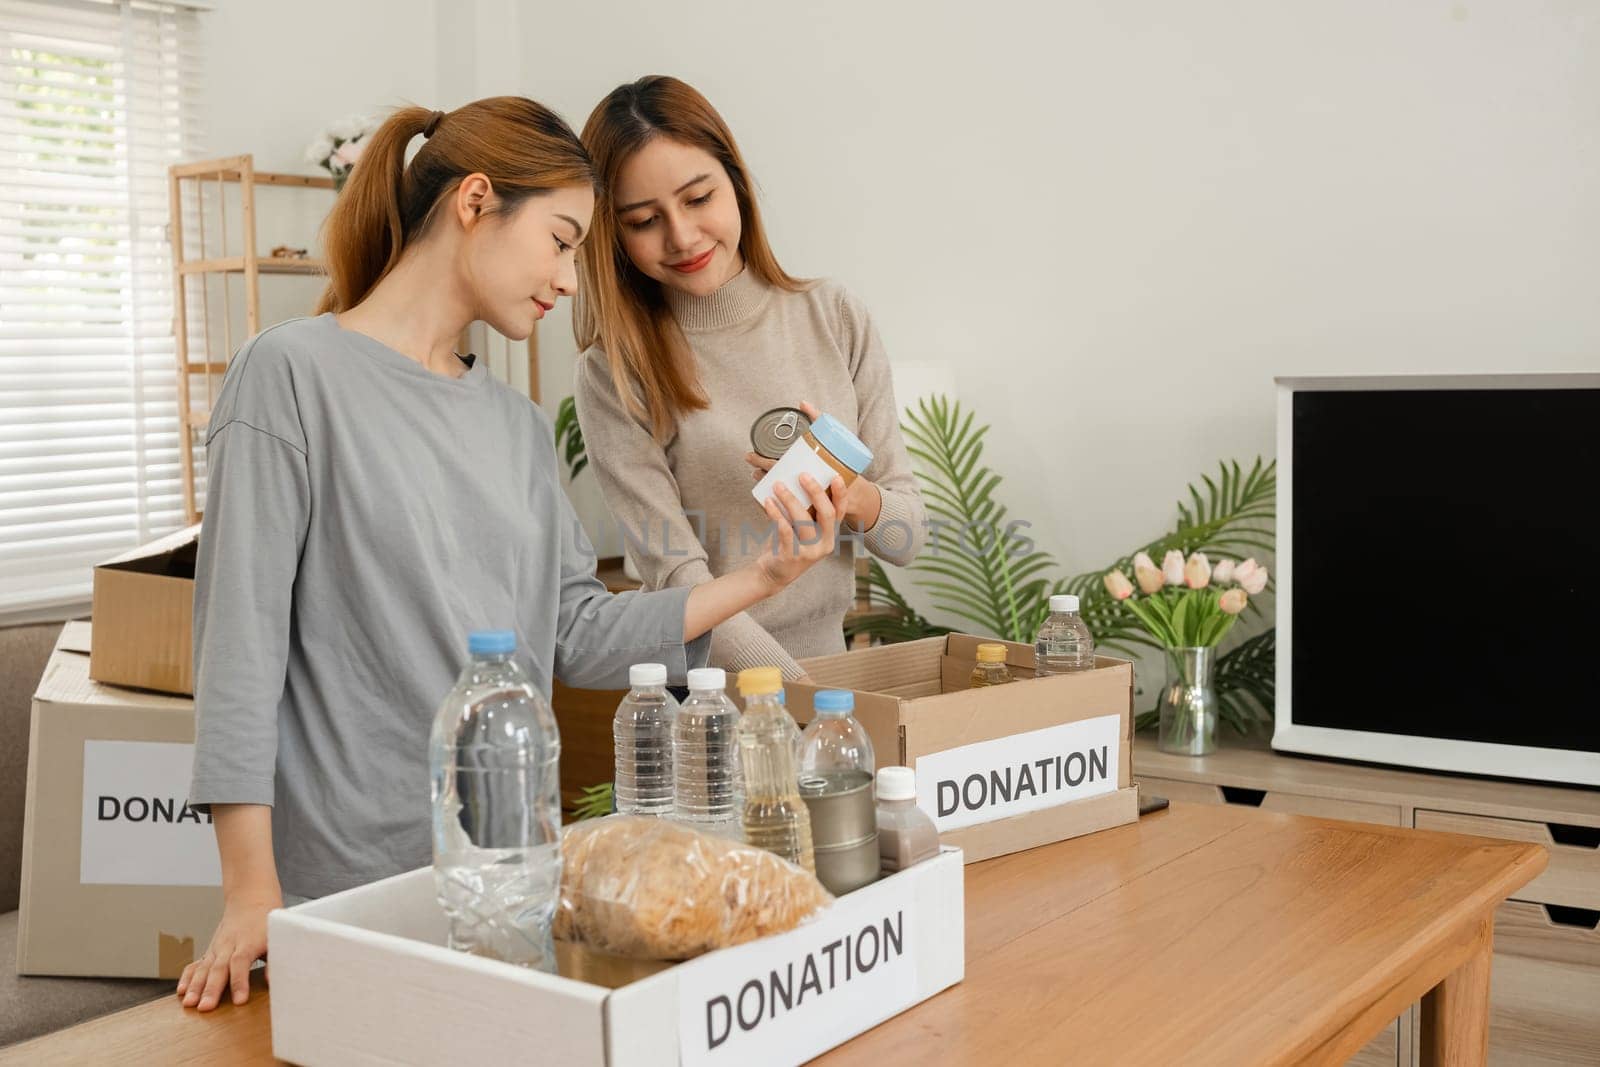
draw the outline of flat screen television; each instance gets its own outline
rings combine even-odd
[[[1499,777],[1600,786],[1600,375],[1442,376],[1278,379],[1277,695],[1273,747],[1282,751]]]

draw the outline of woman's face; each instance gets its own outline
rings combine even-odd
[[[743,268],[739,249],[743,223],[732,183],[722,164],[703,149],[658,136],[626,160],[619,171],[611,199],[624,252],[642,273],[668,287],[695,296],[709,296]]]
[[[594,207],[594,192],[589,186],[571,186],[528,197],[510,212],[479,215],[493,201],[492,191],[473,205],[469,196],[466,208],[472,212],[464,245],[462,261],[467,288],[476,304],[474,315],[511,340],[529,338],[539,320],[554,307],[558,297],[576,294],[575,251],[588,232]]]

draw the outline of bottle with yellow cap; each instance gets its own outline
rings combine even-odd
[[[1014,681],[1006,664],[1007,649],[1002,643],[985,643],[977,646],[976,653],[976,664],[970,680],[970,687],[994,686]]]
[[[814,872],[814,858],[809,812],[798,791],[793,739],[796,725],[781,701],[782,677],[778,668],[756,668],[742,670],[737,681],[746,706],[737,728],[744,783],[743,829],[747,842]]]

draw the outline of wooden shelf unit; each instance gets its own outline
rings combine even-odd
[[[317,259],[261,256],[256,234],[256,190],[260,185],[334,192],[333,178],[256,171],[252,156],[247,154],[175,165],[169,168],[170,238],[173,251],[174,287],[174,330],[178,377],[178,406],[185,437],[181,458],[185,507],[190,524],[201,518],[196,498],[194,453],[209,419],[209,411],[192,408],[191,387],[193,377],[204,378],[207,398],[214,396],[214,384],[224,374],[235,347],[230,311],[232,298],[230,279],[241,278],[247,338],[262,330],[259,279],[264,276],[314,276],[326,273],[324,263]],[[219,275],[223,280],[221,316],[223,331],[222,359],[215,359],[209,351],[211,335],[211,300],[206,278]],[[191,361],[188,283],[192,279],[201,279],[200,327],[205,349],[198,361]],[[241,242],[237,253],[230,253],[226,186],[238,186]],[[199,255],[190,259],[184,224],[185,193],[192,188],[197,206],[195,244]],[[205,185],[214,185],[217,215],[214,233],[221,247],[215,252],[207,245]]]
[[[253,268],[260,274],[320,275],[327,272],[323,260],[310,258],[256,257]],[[180,275],[203,274],[234,274],[247,272],[247,263],[243,256],[189,261],[179,265]]]
[[[1251,806],[1281,812],[1534,842],[1550,851],[1549,868],[1496,911],[1488,1063],[1493,1067],[1600,1064],[1600,790],[1540,785],[1385,768],[1275,754],[1265,741],[1226,736],[1218,753],[1199,759],[1160,753],[1153,734],[1139,734],[1134,748],[1133,773],[1144,791],[1180,801]],[[1409,1067],[1418,1062],[1419,1014],[1415,1005],[1348,1062],[1362,1067]]]

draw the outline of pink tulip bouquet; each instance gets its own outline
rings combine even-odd
[[[1250,596],[1263,592],[1268,582],[1268,571],[1253,559],[1220,561],[1214,567],[1200,551],[1185,558],[1180,550],[1167,551],[1159,568],[1144,551],[1133,557],[1133,581],[1119,569],[1104,576],[1107,592],[1131,612],[1150,636],[1164,647],[1168,680],[1158,696],[1157,745],[1162,751],[1198,757],[1217,750],[1216,729],[1219,704],[1212,680],[1216,664],[1215,649],[1248,604]]]
[[[1250,596],[1263,592],[1268,582],[1268,570],[1252,558],[1240,561],[1222,560],[1213,566],[1202,552],[1185,557],[1181,551],[1171,549],[1158,567],[1147,553],[1140,552],[1133,558],[1133,580],[1119,569],[1105,575],[1104,584],[1111,597],[1124,604],[1153,638],[1169,649],[1214,647],[1223,639],[1246,606]]]

